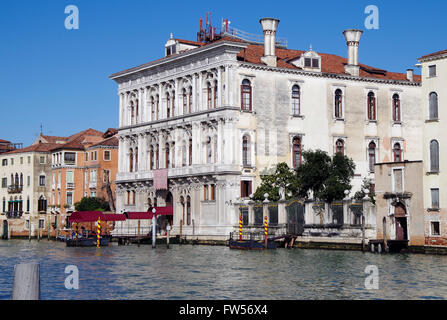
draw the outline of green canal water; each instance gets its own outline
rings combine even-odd
[[[295,249],[281,249],[265,251],[240,251],[221,246],[207,246],[175,245],[168,249],[161,245],[154,249],[147,245],[115,246],[104,248],[68,248],[61,242],[12,240],[0,242],[0,299],[11,299],[14,265],[23,262],[39,262],[41,266],[41,299],[48,299],[272,299],[276,300],[289,299],[447,299],[447,256],[408,254],[377,254],[346,251]],[[79,269],[79,290],[69,290],[65,288],[65,267],[73,264]],[[379,273],[379,289],[365,289],[365,268],[369,265],[377,266]]]

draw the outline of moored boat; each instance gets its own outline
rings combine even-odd
[[[230,249],[251,250],[261,250],[265,249],[265,242],[263,241],[249,240],[233,240],[229,239],[229,245]],[[271,240],[270,239],[267,243],[267,249],[276,249],[277,245],[275,241]]]
[[[88,237],[90,238],[81,238],[67,239],[66,242],[66,246],[69,247],[96,247],[97,245],[97,239],[92,237]],[[100,239],[100,246],[108,246],[109,244],[109,239],[105,237],[104,237]]]

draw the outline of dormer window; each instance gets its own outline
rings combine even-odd
[[[319,68],[319,59],[317,58],[305,58],[304,61],[305,61],[304,66],[308,68]]]

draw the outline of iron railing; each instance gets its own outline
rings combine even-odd
[[[23,213],[23,211],[10,211],[6,212],[6,217],[9,219],[20,219],[22,217]]]
[[[11,185],[9,186],[8,187],[8,193],[12,194],[17,193],[21,193],[23,189],[23,186],[21,185]]]

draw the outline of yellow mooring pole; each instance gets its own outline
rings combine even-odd
[[[264,224],[265,230],[265,249],[269,248],[268,247],[268,223],[267,216],[265,216]]]
[[[242,218],[243,220],[242,216],[242,212],[240,215],[239,224],[239,238],[241,242],[242,240],[242,225],[243,223]]]
[[[97,224],[97,246],[99,249],[100,245],[100,239],[101,225],[101,221],[99,216]]]

